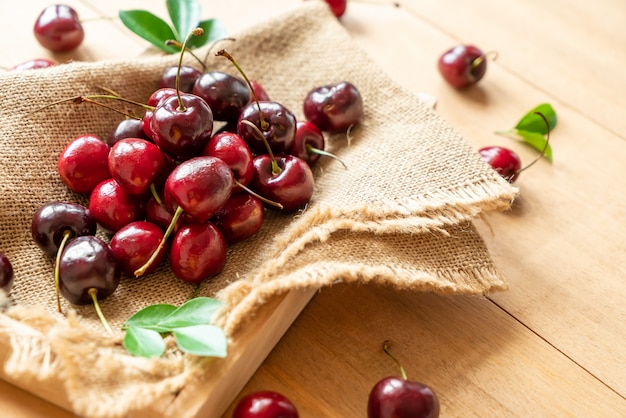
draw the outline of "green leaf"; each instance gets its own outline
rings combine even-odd
[[[165,329],[159,326],[160,321],[161,322],[171,314],[177,310],[176,306],[168,304],[155,304],[145,307],[134,314],[124,323],[124,328],[137,327],[148,328],[160,332],[168,332],[170,329]]]
[[[174,329],[173,331],[178,347],[183,351],[193,355],[217,357],[226,357],[227,353],[227,339],[222,329],[213,325],[195,325]]]
[[[130,30],[163,51],[169,53],[174,53],[180,51],[172,46],[167,46],[165,42],[176,37],[171,27],[163,20],[157,16],[145,10],[129,10],[125,11],[119,11],[119,17],[123,24]]]
[[[557,120],[556,114],[551,105],[547,103],[543,103],[530,110],[527,114],[523,116],[514,128],[521,131],[532,132],[538,133],[544,135],[548,133],[548,130],[552,130],[556,126]],[[544,115],[548,122],[549,128],[543,119],[535,113],[540,113]]]
[[[201,7],[197,0],[166,0],[166,4],[170,18],[173,24],[176,34],[176,39],[183,44],[184,39],[187,37],[191,30],[198,26],[201,12]]]
[[[131,326],[126,331],[123,341],[123,345],[128,352],[135,356],[148,357],[160,357],[165,350],[165,343],[161,335],[156,331],[139,327]]]
[[[514,130],[515,134],[524,142],[540,152],[545,149],[544,157],[548,159],[552,163],[552,151],[550,145],[543,134],[537,132],[533,132],[521,130]]]
[[[226,29],[220,21],[216,19],[208,19],[202,21],[198,23],[198,27],[201,27],[204,31],[203,35],[190,38],[187,45],[189,49],[197,48],[207,44],[209,42],[226,37],[227,33]]]
[[[205,324],[209,324],[215,312],[221,307],[222,303],[216,299],[205,297],[197,297],[189,300],[171,313],[158,324],[159,327],[172,330],[176,328]]]

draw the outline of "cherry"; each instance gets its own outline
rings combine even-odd
[[[227,132],[223,132],[215,135],[211,138],[203,150],[201,155],[217,157],[226,163],[231,169],[237,184],[233,189],[233,193],[241,189],[240,185],[248,185],[254,175],[253,156],[246,142],[238,134]]]
[[[181,65],[180,68],[179,83],[180,91],[188,93],[192,93],[196,80],[202,75],[201,71],[193,67],[186,65]],[[176,79],[179,70],[177,65],[166,68],[159,81],[160,88],[169,88],[176,89]]]
[[[253,161],[255,169],[255,175],[251,183],[253,189],[268,199],[282,205],[282,211],[291,212],[302,208],[309,202],[314,190],[314,180],[312,172],[308,164],[303,160],[292,155],[282,155],[275,158],[267,153],[256,157]],[[271,208],[277,208],[272,205],[267,206]]]
[[[114,233],[129,223],[143,219],[145,212],[145,197],[128,194],[119,184],[116,180],[111,178],[104,181],[97,185],[92,192],[89,199],[89,209],[100,226],[109,232]]]
[[[51,67],[57,65],[54,61],[47,59],[41,58],[37,58],[39,59],[34,59],[23,62],[14,66],[9,69],[11,71],[25,71],[30,70],[41,69]]]
[[[230,245],[240,242],[254,235],[261,229],[264,219],[264,207],[262,201],[255,196],[245,193],[239,193],[231,196],[221,209],[216,212],[211,221],[219,228],[227,244]]]
[[[204,99],[213,111],[214,119],[221,121],[236,121],[242,109],[250,100],[250,92],[247,84],[239,78],[223,72],[217,71],[210,71],[202,74],[197,80],[193,88],[193,93]]]
[[[144,195],[157,180],[161,177],[165,178],[167,167],[166,159],[159,147],[153,143],[143,139],[137,138],[126,138],[119,141],[111,148],[108,159],[109,166],[109,170],[112,176],[126,192],[132,195]]]
[[[239,400],[233,412],[232,418],[298,418],[299,415],[295,406],[288,398],[281,394],[273,391],[259,391],[248,394]]]
[[[159,196],[159,201],[154,197],[156,196],[151,196],[146,204],[146,213],[145,215],[146,221],[150,222],[159,226],[162,230],[166,230],[172,221],[174,215],[163,205],[161,196]]]
[[[149,106],[155,107],[159,105],[164,99],[175,96],[177,95],[177,91],[175,88],[167,87],[163,87],[156,90],[151,94],[146,103]]]
[[[111,147],[120,140],[126,138],[133,138],[150,139],[143,129],[143,124],[142,119],[137,119],[133,117],[122,119],[110,133],[106,140],[107,145]]]
[[[346,130],[357,123],[363,117],[363,99],[358,89],[350,82],[344,81],[339,83],[326,85],[317,87],[309,91],[304,99],[303,108],[305,118],[317,126],[321,131],[336,132],[341,132]]]
[[[402,378],[394,376],[384,378],[375,384],[369,395],[367,408],[368,414],[368,418],[437,418],[439,415],[439,402],[437,397],[431,388],[421,383],[407,380],[406,374],[404,370],[397,360],[392,356],[388,350],[387,341],[383,345],[384,352],[395,361],[400,368]]]
[[[14,274],[12,265],[10,261],[4,253],[0,253],[0,289],[4,290],[4,292],[8,294],[12,287],[14,279]]]
[[[225,240],[218,228],[209,221],[201,223],[195,223],[182,225],[175,234],[170,251],[170,264],[173,272],[180,279],[187,282],[198,283],[221,272],[225,266],[227,254]]]
[[[521,161],[517,153],[507,148],[499,146],[488,146],[479,149],[479,153],[483,159],[487,162],[506,180],[510,183],[512,183],[516,181],[519,175],[521,168]]]
[[[64,149],[61,153],[58,160],[58,172],[61,179],[68,188],[73,191],[79,193],[90,193],[100,182],[111,177],[108,165],[108,155],[111,148],[101,139],[95,135],[86,134],[88,135],[82,135],[72,140]]]
[[[254,130],[250,125],[242,121],[248,121],[255,125],[262,133],[274,153],[279,153],[286,152],[290,147],[295,138],[296,124],[296,120],[295,115],[287,108],[278,102],[270,101],[268,102],[254,102],[250,103],[243,108],[238,121],[237,130],[238,134],[244,139],[253,153],[260,154],[267,152],[266,144],[259,139]]]
[[[438,61],[438,69],[443,78],[452,86],[458,89],[464,88],[475,84],[482,79],[485,74],[487,66],[487,62],[486,55],[479,49],[472,45],[458,45],[444,52],[440,57]]]
[[[308,121],[298,121],[296,125],[296,135],[291,147],[287,152],[304,160],[311,166],[317,162],[322,155],[336,159],[346,167],[346,165],[334,155],[324,150],[325,144],[324,136],[321,130],[315,125]]]
[[[329,6],[332,13],[338,18],[342,17],[346,10],[347,6],[347,0],[325,0],[326,2]]]
[[[252,89],[254,97],[255,96],[256,96],[257,100],[262,101],[271,101],[270,97],[262,85],[258,82],[254,80],[250,80],[250,85]],[[251,101],[252,99],[253,97],[251,97]]]
[[[150,222],[144,221],[135,221],[123,227],[114,234],[110,241],[110,247],[124,274],[134,278],[134,272],[144,264],[152,255],[156,251],[163,236],[163,232],[159,226]],[[151,273],[158,267],[166,252],[164,246],[159,252],[155,260],[145,274]]]
[[[78,47],[82,42],[84,38],[84,31],[79,19],[77,12],[72,8],[66,5],[61,4],[57,4],[46,7],[37,18],[33,29],[35,37],[40,44],[45,48],[53,52],[65,52],[70,51]]]

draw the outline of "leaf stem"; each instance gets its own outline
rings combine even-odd
[[[548,120],[544,114],[536,111],[532,113],[541,117],[546,125],[547,132],[546,133],[546,140],[543,148],[538,156],[530,163],[524,167],[519,170],[516,174],[518,174],[527,169],[533,165],[545,155],[549,145],[550,135],[550,125]]]

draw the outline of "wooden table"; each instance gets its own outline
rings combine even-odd
[[[382,340],[390,339],[410,378],[430,384],[440,397],[443,417],[497,416],[604,417],[626,416],[626,177],[623,170],[626,163],[626,77],[626,7],[621,0],[572,1],[420,0],[353,0],[342,22],[355,39],[380,65],[383,70],[409,90],[437,97],[437,109],[475,146],[499,144],[515,149],[528,163],[537,153],[518,142],[494,135],[494,130],[512,127],[520,116],[542,101],[554,105],[560,120],[552,135],[554,164],[540,161],[517,181],[522,193],[512,210],[476,222],[511,290],[486,297],[450,297],[394,291],[371,286],[350,287],[339,284],[316,295],[243,390],[271,389],[284,393],[297,404],[302,417],[364,417],[368,392],[378,379],[398,372],[395,365],[378,349]],[[49,1],[33,0],[26,2],[3,1],[0,7],[0,65],[7,66],[47,54],[35,41],[30,30],[36,16]],[[447,86],[436,71],[436,59],[445,49],[459,43],[470,43],[498,53],[480,86],[460,93]],[[79,51],[56,59],[94,60],[143,54],[147,44],[127,31],[114,19],[96,19],[85,23],[87,38]],[[249,0],[203,1],[205,17],[219,17],[233,32],[291,6],[294,0],[253,1]],[[3,416],[17,418],[74,416],[6,383],[0,381],[0,408]],[[86,19],[115,16],[119,9],[148,8],[165,17],[164,2],[129,0],[67,0]]]

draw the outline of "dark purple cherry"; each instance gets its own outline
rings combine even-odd
[[[72,140],[64,149],[61,153],[58,160],[58,172],[61,179],[68,188],[73,191],[79,193],[90,193],[100,182],[111,177],[108,165],[108,156],[110,148],[104,141],[97,136],[93,135],[82,135]]]
[[[232,418],[298,418],[299,416],[296,408],[290,400],[282,394],[272,391],[258,391],[246,395],[239,400],[233,412]]]
[[[292,155],[284,155],[278,156],[273,160],[269,154],[256,156],[253,162],[255,169],[255,175],[251,183],[251,188],[265,198],[282,205],[282,211],[291,212],[302,208],[309,202],[314,190],[314,177],[308,164],[303,160]],[[267,206],[276,209],[272,204]]]
[[[121,139],[132,138],[151,139],[144,133],[142,119],[127,118],[120,121],[110,133],[106,140],[107,145],[111,147]]]
[[[111,148],[108,159],[109,165],[109,170],[112,176],[126,192],[132,195],[143,195],[147,193],[152,185],[161,177],[165,178],[166,171],[168,168],[166,158],[158,146],[153,143],[143,139],[137,138],[126,138],[119,141]]]
[[[166,253],[166,247],[159,249],[159,245],[163,237],[163,232],[161,228],[155,224],[145,221],[135,221],[123,227],[114,234],[110,242],[110,248],[121,268],[123,273],[130,277],[134,277],[134,272],[148,261],[155,251],[158,251],[156,258],[144,274],[148,274],[154,271],[158,267]]]
[[[224,132],[215,135],[211,138],[203,150],[202,155],[215,157],[221,159],[232,169],[235,181],[245,186],[249,184],[254,175],[253,156],[246,142],[238,135],[234,133]],[[236,184],[233,190],[233,193],[240,190],[240,186]]]
[[[211,136],[213,127],[213,114],[206,101],[195,95],[183,93],[182,94],[164,99],[155,109],[150,120],[150,125],[155,143],[160,147],[162,151],[175,160],[185,160],[199,155]]]
[[[47,59],[41,58],[37,58],[39,59],[34,59],[23,62],[14,66],[9,69],[11,71],[25,71],[30,70],[41,69],[51,67],[57,65],[54,61]]]
[[[10,261],[4,253],[0,253],[0,289],[4,290],[7,294],[10,293],[14,280],[14,273],[12,265]]]
[[[506,180],[510,183],[515,182],[518,177],[521,170],[521,161],[518,155],[513,151],[507,148],[499,146],[490,146],[479,149],[479,153],[484,160],[491,165],[493,169],[497,172]]]
[[[374,386],[369,395],[367,408],[368,412],[368,418],[437,418],[439,415],[439,402],[434,392],[429,387],[418,382],[411,381],[398,377],[393,376],[382,379]]]
[[[117,181],[111,178],[100,183],[93,191],[90,196],[89,203],[89,209],[93,216],[101,227],[109,232],[114,233],[129,223],[143,219],[145,212],[145,196],[132,195],[124,191]]]
[[[266,144],[257,135],[257,130],[245,123],[247,121],[255,125],[265,138],[274,153],[282,153],[287,151],[290,147],[295,137],[296,127],[296,119],[294,114],[287,108],[278,102],[270,101],[262,101],[258,102],[251,102],[244,107],[239,118],[237,127],[238,133],[248,145],[253,153],[258,154],[268,153]]]
[[[335,84],[331,84],[317,87],[311,90],[306,96],[304,100],[303,109],[305,118],[317,126],[321,131],[336,132],[343,132],[360,121],[364,112],[362,96],[357,88],[350,82],[345,81]]]
[[[262,201],[258,198],[247,193],[233,194],[220,210],[213,216],[212,221],[219,229],[222,233],[227,244],[230,245],[240,242],[254,235],[261,229],[264,219],[264,207]]]
[[[224,121],[236,121],[242,109],[250,100],[250,91],[247,84],[239,78],[223,72],[217,71],[210,71],[202,74],[197,80],[193,88],[193,94],[200,96],[205,100],[212,110],[215,120]]]
[[[45,48],[53,52],[65,52],[70,51],[78,47],[82,42],[84,38],[84,30],[80,22],[78,15],[74,9],[66,5],[61,4],[57,4],[46,7],[37,18],[33,29],[35,37],[40,44]]]
[[[225,265],[227,256],[225,240],[218,228],[209,221],[201,223],[196,223],[181,225],[175,235],[170,250],[170,264],[173,272],[180,279],[187,282],[197,283],[221,273]]]
[[[202,75],[201,71],[193,67],[186,65],[180,65],[180,72],[179,85],[180,91],[187,93],[192,93],[194,85],[197,79]],[[160,88],[176,88],[176,79],[178,71],[178,64],[165,69],[159,81]]]
[[[94,236],[80,236],[68,243],[60,258],[60,294],[71,303],[77,305],[89,304],[93,302],[94,296],[98,299],[106,298],[115,291],[120,281],[121,271],[112,251],[104,241]]]
[[[97,224],[89,209],[79,204],[62,202],[51,202],[43,205],[36,211],[32,219],[31,226],[31,233],[34,241],[43,252],[50,256],[55,256],[64,240],[80,236],[91,235],[95,235],[97,228]],[[69,234],[68,238],[64,238],[66,234]]]
[[[487,67],[487,59],[481,50],[472,45],[458,45],[444,52],[437,61],[438,69],[443,78],[452,86],[459,89],[473,85],[483,78]]]

